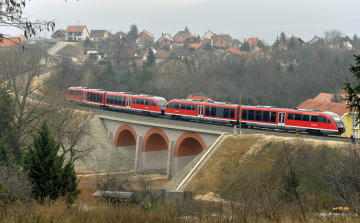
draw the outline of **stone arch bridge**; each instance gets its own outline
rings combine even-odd
[[[165,124],[161,123],[161,119],[155,119],[155,122],[147,122],[102,115],[98,117],[100,118],[108,131],[109,139],[114,141],[116,147],[126,150],[129,156],[135,156],[135,162],[134,166],[135,172],[150,170],[166,170],[166,174],[168,178],[172,178],[196,156],[209,147],[223,132],[209,130],[189,128],[189,127],[177,126],[175,120],[173,125]]]

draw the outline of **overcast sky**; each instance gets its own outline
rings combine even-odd
[[[268,43],[273,43],[277,36],[283,30],[287,36],[293,35],[301,38],[305,41],[309,41],[314,35],[323,36],[324,30],[337,29],[352,37],[356,33],[360,36],[360,0],[354,0],[222,0],[101,0],[66,0],[32,0],[26,4],[25,12],[34,19],[39,18],[57,21],[55,29],[65,29],[69,25],[76,25],[78,20],[80,25],[86,25],[89,32],[93,29],[105,29],[114,33],[121,30],[127,32],[131,24],[135,23],[140,31],[145,29],[154,34],[156,40],[161,37],[162,32],[168,32],[173,36],[187,25],[192,33],[203,35],[208,29],[217,34],[230,34],[233,38],[237,38],[242,42],[244,38],[257,37],[264,40]],[[13,35],[21,34],[21,31],[2,27],[1,32]],[[40,35],[45,37],[45,32]]]

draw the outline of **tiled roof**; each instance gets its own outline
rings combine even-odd
[[[66,30],[66,32],[82,32],[86,26],[84,25],[78,25],[80,26],[75,25],[73,26],[68,26]]]
[[[5,47],[18,46],[22,46],[22,38],[14,37],[10,37],[12,38],[0,38],[0,47]]]
[[[60,30],[58,30],[55,32],[54,33],[52,36],[58,32],[59,32],[63,35],[66,36],[66,31],[64,30],[58,29]]]
[[[171,55],[178,56],[191,56],[191,54],[185,49],[181,46],[177,47],[174,47],[170,52]]]
[[[240,40],[236,39],[233,39],[232,44],[235,45],[241,45],[242,44]]]
[[[187,48],[196,48],[194,49],[198,48],[204,44],[198,43],[200,44],[189,44],[188,43]]]
[[[334,96],[334,94],[326,93],[320,93],[319,95],[314,98],[314,100],[318,100],[322,101],[331,102],[331,100]],[[344,94],[339,94],[339,96],[343,99],[347,96]],[[342,104],[346,104],[346,101],[343,101]]]
[[[179,42],[181,41],[189,35],[189,33],[185,31],[178,31],[174,37],[174,40],[178,42]]]
[[[252,47],[256,45],[258,41],[257,38],[255,38],[251,37],[253,38],[249,38],[244,42],[248,42],[251,48]]]
[[[187,36],[183,39],[178,42],[182,42],[189,38],[198,38],[196,37],[195,36],[190,34],[190,35]]]
[[[228,49],[223,52],[221,53],[223,54],[227,54],[225,53],[230,52],[234,54],[241,54],[243,53],[239,50],[232,47],[229,47]]]
[[[172,42],[174,41],[172,37],[167,33],[166,33],[156,42],[160,43],[164,40],[167,39]]]
[[[145,39],[145,41],[153,42],[154,41],[154,37],[150,36],[147,32],[142,32],[140,36]]]
[[[248,52],[250,53],[247,54],[256,54],[258,52],[264,51],[265,52],[272,53],[270,52],[272,51],[263,49],[256,47],[259,49],[254,49]]]
[[[198,96],[194,94],[190,94],[186,99],[195,100],[201,100],[205,102],[209,100],[209,99],[212,100],[210,98],[201,96]]]
[[[318,100],[311,99],[307,99],[307,100],[303,102],[296,107],[299,109],[307,109],[325,111],[329,111],[334,113],[340,116],[341,118],[345,113],[349,113],[351,111],[345,107],[347,106],[346,104],[329,102]]]
[[[164,58],[169,56],[171,54],[167,52],[168,51],[162,50],[158,52],[154,55],[156,59],[157,58]]]
[[[215,36],[212,36],[213,43],[217,42],[218,40],[222,39],[226,41],[228,43],[232,42],[232,37],[228,34],[219,34],[221,35],[216,34]]]
[[[105,30],[91,30],[90,37],[104,37],[106,31],[107,32],[106,30]]]

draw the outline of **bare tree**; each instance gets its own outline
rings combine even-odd
[[[326,30],[324,33],[325,40],[326,39],[331,43],[333,43],[336,39],[340,37],[344,37],[345,35],[346,34],[342,32],[339,30],[334,29],[330,30]]]

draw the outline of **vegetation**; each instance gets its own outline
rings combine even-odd
[[[147,48],[149,49],[148,56],[147,54],[146,66],[149,66],[150,67],[154,65],[155,63],[155,58],[153,50],[152,51],[151,47]]]
[[[38,135],[34,135],[34,141],[33,146],[29,146],[24,155],[24,170],[29,171],[29,176],[31,180],[32,188],[32,192],[35,198],[42,203],[48,198],[52,200],[55,200],[60,197],[65,197],[69,203],[73,203],[81,191],[77,189],[78,183],[73,164],[69,161],[64,167],[63,164],[65,159],[63,155],[59,156],[60,143],[57,143],[50,134],[50,131],[46,121],[43,121],[38,131]]]

